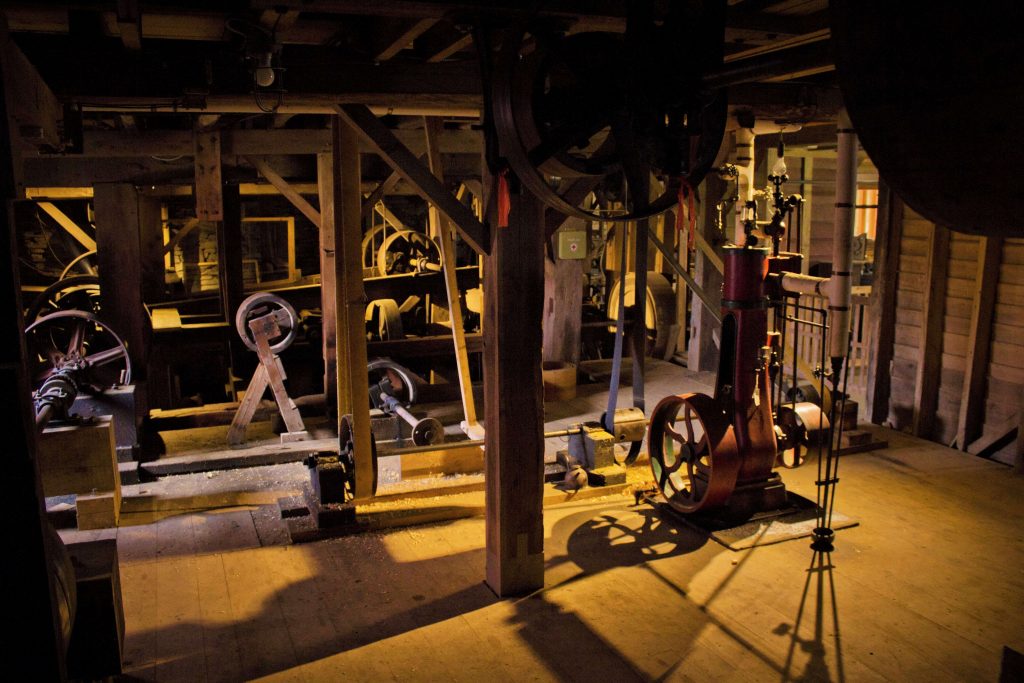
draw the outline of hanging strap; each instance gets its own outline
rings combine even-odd
[[[614,423],[620,382],[625,331],[625,297],[627,266],[628,223],[621,223],[622,231],[620,246],[619,292],[612,370],[609,388],[609,396],[606,411],[602,418],[603,427],[611,434],[615,433]],[[634,364],[633,401],[635,407],[644,408],[643,377],[642,368],[638,371]],[[626,465],[633,463],[639,455],[642,441],[632,441],[625,460]],[[639,324],[645,324],[642,315]],[[646,302],[646,290],[643,295]],[[634,297],[638,296],[634,290]],[[634,305],[634,311],[638,310]]]
[[[695,227],[696,223],[695,194],[693,188],[686,179],[680,179],[680,184],[678,194],[678,207],[676,215],[676,228],[677,232],[682,232],[684,228],[683,210],[685,205],[687,216],[686,222],[687,234],[687,245],[689,251],[694,251],[696,244],[696,240]]]
[[[511,201],[508,177],[508,168],[501,170],[498,176],[497,199],[497,228],[508,228],[511,207]]]
[[[605,428],[609,433],[614,433],[614,416],[616,409],[621,372],[625,319],[625,280],[627,267],[626,263],[628,231],[628,223],[619,223],[622,230],[620,238],[619,263],[619,282],[618,303],[612,369],[607,407],[603,420]]]

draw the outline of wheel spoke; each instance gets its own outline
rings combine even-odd
[[[94,367],[105,365],[123,358],[124,356],[122,349],[116,347],[88,355],[84,359],[88,364]]]
[[[681,444],[687,443],[688,439],[677,431],[671,424],[666,422],[664,429],[665,433],[671,437],[671,439]]]

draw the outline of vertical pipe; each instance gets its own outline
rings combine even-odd
[[[829,340],[829,352],[834,372],[834,381],[838,381],[842,360],[846,356],[850,329],[852,244],[854,224],[854,199],[856,192],[857,151],[858,145],[856,135],[845,109],[840,112],[838,128],[837,173],[831,281],[829,292],[829,309],[831,320],[831,330]]]
[[[737,183],[737,192],[738,198],[735,208],[733,243],[742,245],[745,241],[744,225],[743,221],[746,202],[752,200],[754,195],[754,171],[755,167],[754,158],[754,144],[755,136],[754,129],[739,127],[735,133],[735,150],[734,163],[738,170]]]

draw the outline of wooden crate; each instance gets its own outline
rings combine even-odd
[[[115,446],[113,422],[108,415],[86,424],[57,426],[45,429],[39,437],[37,454],[44,495],[48,497],[78,494],[78,512],[79,528],[92,529],[118,525],[121,498],[120,479]]]

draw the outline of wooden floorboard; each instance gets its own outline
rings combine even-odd
[[[836,511],[858,518],[861,526],[837,532],[836,549],[830,556],[815,556],[805,539],[734,552],[658,517],[653,509],[625,497],[574,502],[545,510],[546,589],[522,600],[497,600],[484,585],[483,521],[478,518],[360,535],[295,546],[276,546],[278,529],[257,505],[208,512],[180,511],[155,523],[118,529],[126,625],[126,672],[137,680],[183,681],[280,680],[512,681],[533,680],[810,680],[814,681],[997,680],[1002,646],[1024,651],[1024,548],[1019,521],[1024,513],[1023,481],[1003,466],[892,431],[872,428],[891,443],[888,449],[842,457]],[[814,498],[814,463],[782,474],[791,491]],[[264,488],[289,479],[268,468]]]

